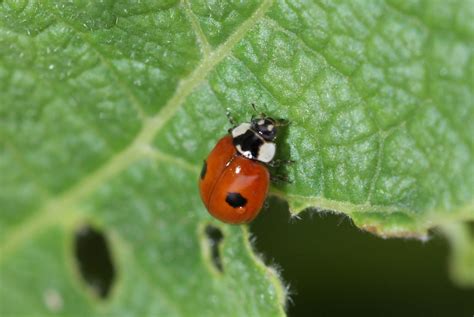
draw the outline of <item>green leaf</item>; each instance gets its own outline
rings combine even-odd
[[[460,286],[467,287],[472,287],[474,284],[474,236],[470,233],[469,226],[465,224],[453,223],[449,223],[442,226],[441,229],[451,243],[451,264],[450,271],[452,279]]]
[[[273,315],[283,315],[285,292],[274,270],[266,267],[252,254],[246,227],[225,226],[210,218],[200,200],[196,184],[202,160],[228,127],[224,112],[229,107],[240,121],[252,116],[251,102],[273,116],[290,119],[291,124],[280,138],[279,157],[290,157],[297,162],[279,171],[287,173],[294,184],[274,187],[272,193],[287,199],[294,214],[308,207],[344,212],[353,218],[356,225],[383,236],[424,236],[430,227],[474,219],[473,192],[474,113],[473,2],[391,1],[328,2],[266,1],[236,3],[196,1],[118,1],[88,2],[0,1],[0,209],[0,311],[8,315],[33,312],[45,315],[52,310],[67,315]],[[92,224],[106,235],[118,275],[106,302],[99,301],[80,276],[73,250],[74,236],[84,223]],[[223,272],[216,271],[205,231],[207,223],[218,227],[225,234],[220,250]]]

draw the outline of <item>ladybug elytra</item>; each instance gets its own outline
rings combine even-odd
[[[285,120],[276,120],[263,114],[253,119],[249,122],[242,123],[231,128],[228,134],[220,139],[203,164],[199,182],[200,194],[203,202],[211,215],[224,222],[232,224],[248,223],[256,217],[262,208],[269,189],[270,175],[268,168],[274,158],[276,151],[275,139],[278,131],[278,127],[286,124]],[[229,117],[230,122],[234,124],[233,120]]]

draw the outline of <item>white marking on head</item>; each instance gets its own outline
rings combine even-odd
[[[234,138],[245,133],[249,130],[251,126],[250,123],[243,123],[232,129],[231,133]]]
[[[267,128],[269,130],[267,131],[272,131],[274,129],[274,125],[273,124],[269,124]]]
[[[265,163],[269,163],[274,158],[276,151],[276,147],[275,143],[271,142],[264,142],[260,147],[257,159],[258,160]]]
[[[266,122],[265,121],[264,119],[260,119],[258,122],[258,125],[262,125]]]

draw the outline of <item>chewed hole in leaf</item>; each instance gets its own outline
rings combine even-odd
[[[223,272],[223,267],[222,260],[220,252],[220,245],[224,237],[222,231],[218,227],[211,225],[207,225],[204,230],[207,240],[207,246],[209,250],[208,254],[210,255],[212,263],[219,272]]]
[[[103,233],[89,226],[83,226],[75,233],[74,249],[75,247],[74,253],[80,274],[86,284],[101,298],[105,299],[109,294],[115,279],[115,268],[111,256],[107,240]]]

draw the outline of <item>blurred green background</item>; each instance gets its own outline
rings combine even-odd
[[[268,205],[251,225],[251,230],[255,239],[254,246],[264,259],[265,263],[278,267],[284,280],[289,286],[292,301],[288,303],[288,316],[474,316],[474,289],[462,289],[453,285],[448,276],[448,244],[437,231],[431,232],[431,239],[427,242],[403,239],[383,239],[360,230],[352,224],[348,217],[326,212],[305,211],[301,215],[301,220],[291,218],[286,204],[275,198],[270,198]]]

